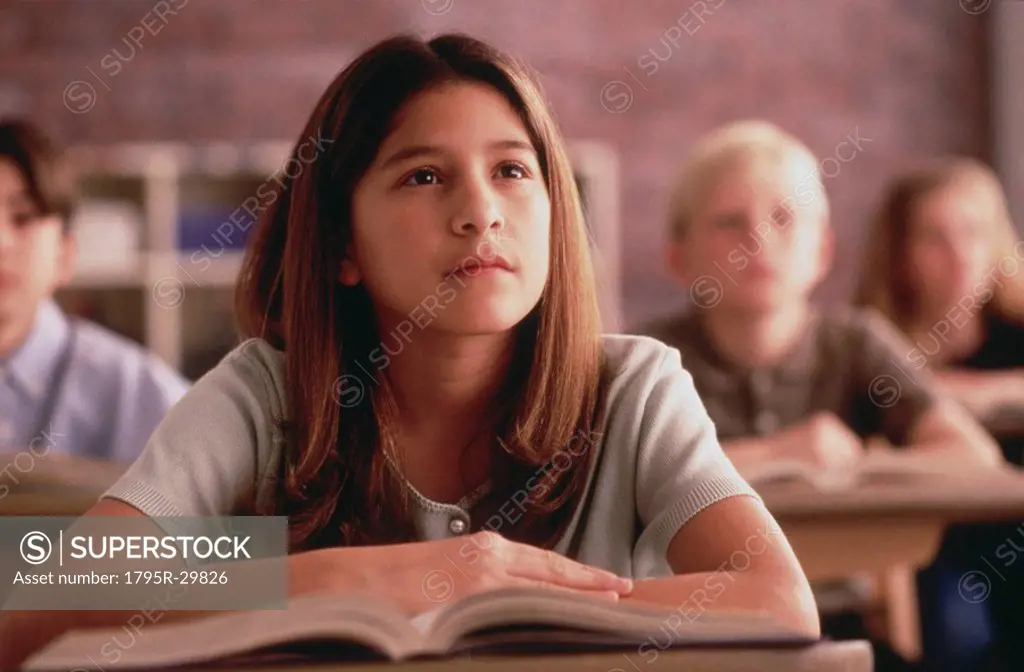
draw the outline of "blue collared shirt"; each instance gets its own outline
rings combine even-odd
[[[38,452],[51,451],[85,457],[130,462],[141,452],[153,431],[171,407],[184,395],[191,384],[168,365],[138,345],[95,324],[81,319],[69,320],[53,300],[40,304],[33,327],[25,341],[0,365],[0,451],[18,451],[31,447]]]

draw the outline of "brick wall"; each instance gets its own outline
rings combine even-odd
[[[976,0],[833,0],[810,2],[803,0],[635,0],[203,0],[7,0],[0,5],[0,112],[30,113],[64,141],[237,140],[292,137],[326,84],[353,54],[389,32],[464,30],[519,53],[539,70],[567,136],[608,139],[620,152],[624,183],[622,197],[624,297],[626,320],[632,324],[686,305],[686,292],[668,282],[660,268],[666,185],[693,137],[726,120],[755,116],[775,121],[803,137],[822,157],[832,156],[843,139],[853,132],[871,141],[829,181],[842,252],[821,296],[841,300],[853,285],[865,221],[886,176],[914,157],[945,151],[989,156],[985,14],[972,15],[959,5],[985,5]],[[73,113],[64,104],[83,105],[82,90],[66,88],[77,79],[92,83],[97,97],[88,113]]]

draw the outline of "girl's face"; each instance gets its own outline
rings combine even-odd
[[[339,279],[350,286],[362,282],[373,299],[383,332],[393,329],[417,331],[428,327],[460,334],[479,334],[509,331],[537,305],[547,280],[549,262],[551,206],[536,152],[520,118],[502,95],[488,86],[472,83],[453,83],[421,93],[406,104],[353,195],[352,239]]]
[[[992,244],[990,216],[983,199],[973,194],[963,185],[949,185],[938,189],[922,197],[913,209],[908,233],[907,252],[909,279],[914,295],[918,297],[921,308],[927,311],[944,311],[962,301],[983,291],[987,283],[991,283],[991,274],[994,251]]]

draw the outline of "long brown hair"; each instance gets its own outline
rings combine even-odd
[[[994,255],[992,260],[995,282],[992,288],[992,299],[983,309],[1015,321],[1024,321],[1024,272],[1007,273],[998,262],[1002,257],[1016,255],[1020,242],[1010,217],[1005,195],[999,180],[993,170],[979,161],[964,157],[946,157],[911,170],[895,178],[884,195],[869,239],[863,272],[855,299],[857,305],[875,308],[903,330],[909,329],[919,302],[918,294],[911,283],[907,266],[908,242],[915,210],[923,199],[939,189],[954,185],[971,190],[970,194],[988,206],[988,234],[993,243]]]
[[[451,81],[485,83],[500,92],[519,115],[537,151],[551,203],[551,255],[549,277],[538,306],[517,327],[517,346],[504,391],[507,402],[492,449],[492,492],[480,506],[482,520],[527,487],[528,478],[550,463],[576,436],[593,436],[603,389],[599,311],[584,222],[572,170],[561,136],[532,73],[522,64],[475,39],[450,33],[427,41],[404,35],[388,39],[367,50],[335,78],[314,108],[289,163],[303,169],[287,171],[249,244],[236,295],[241,336],[263,338],[286,355],[288,417],[281,420],[285,442],[274,513],[289,516],[292,549],[413,540],[406,486],[389,466],[393,401],[382,373],[364,386],[370,397],[360,405],[338,404],[336,387],[341,376],[362,376],[369,352],[380,343],[369,297],[362,286],[346,287],[336,279],[351,232],[352,190],[372,162],[400,110],[415,94]],[[548,487],[531,491],[521,518],[500,533],[508,537],[545,546],[554,545],[582,496],[594,451],[573,449],[574,465],[549,474]],[[321,138],[322,151],[309,161],[309,138]]]

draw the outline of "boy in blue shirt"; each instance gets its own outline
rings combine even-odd
[[[70,279],[74,269],[75,244],[68,230],[71,206],[70,192],[59,183],[57,156],[48,140],[36,129],[22,121],[0,122],[0,452],[30,451],[39,458],[51,451],[90,458],[132,462],[169,408],[183,395],[189,385],[183,377],[139,346],[95,324],[67,316],[52,299],[55,290]]]

